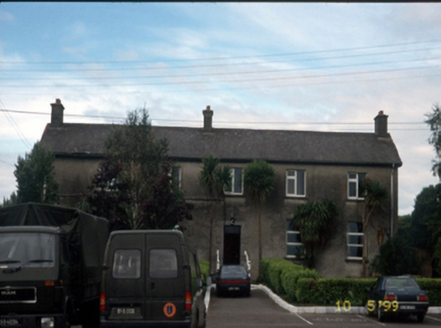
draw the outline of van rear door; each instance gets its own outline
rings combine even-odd
[[[121,233],[112,235],[107,252],[107,263],[111,264],[106,271],[104,281],[105,286],[106,306],[110,320],[142,320],[146,318],[146,307],[145,296],[146,282],[143,278],[145,275],[144,260],[145,235],[137,233]]]
[[[146,284],[145,288],[146,292],[146,312],[148,318],[152,320],[167,321],[184,320],[186,316],[185,310],[186,296],[186,291],[190,292],[186,277],[189,275],[188,256],[184,251],[182,243],[182,236],[174,232],[152,233],[150,232],[146,234]]]

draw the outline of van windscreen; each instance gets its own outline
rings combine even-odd
[[[149,274],[151,278],[178,278],[178,264],[176,250],[174,249],[151,249],[149,256]]]

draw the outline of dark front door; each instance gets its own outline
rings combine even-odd
[[[224,226],[224,243],[223,260],[223,264],[240,264],[240,255],[241,233],[241,226],[233,225]]]

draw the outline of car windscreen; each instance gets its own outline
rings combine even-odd
[[[411,278],[400,278],[396,277],[398,278],[388,278],[386,281],[385,287],[386,289],[395,288],[419,288],[419,287],[415,280]]]
[[[247,273],[244,267],[240,266],[223,266],[221,270],[221,277],[229,277],[242,276],[246,276],[247,274]]]
[[[0,268],[11,268],[24,267],[28,268],[35,267],[54,267],[55,263],[55,235],[47,233],[25,232],[10,232],[6,233],[0,233]]]

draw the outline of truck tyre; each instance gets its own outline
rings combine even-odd
[[[98,299],[87,302],[82,305],[81,318],[82,316],[82,327],[85,328],[96,328],[100,326],[99,305],[99,299]]]

